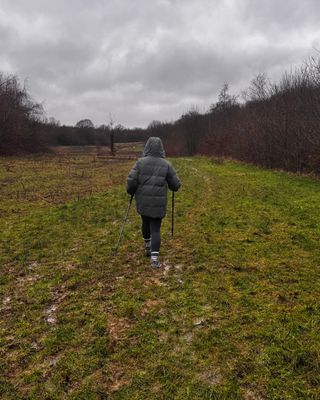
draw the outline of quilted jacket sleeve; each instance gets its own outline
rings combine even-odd
[[[170,163],[168,163],[169,165],[166,179],[168,184],[169,189],[173,191],[178,191],[181,185],[180,179],[178,177],[175,170]]]
[[[138,176],[139,174],[138,161],[137,161],[131,170],[128,176],[127,181],[127,193],[131,194],[129,195],[134,195],[137,189],[138,185]]]

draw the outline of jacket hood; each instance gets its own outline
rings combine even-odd
[[[147,141],[142,155],[143,157],[148,156],[160,157],[165,158],[165,153],[161,139],[158,137],[150,137]]]

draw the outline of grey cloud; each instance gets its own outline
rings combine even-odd
[[[28,76],[31,93],[40,101],[44,100],[49,117],[53,115],[64,123],[73,123],[84,117],[89,117],[97,124],[105,122],[110,113],[115,115],[118,122],[131,126],[146,125],[153,119],[170,120],[178,117],[193,103],[205,108],[215,100],[223,82],[228,81],[234,91],[242,91],[257,72],[265,72],[273,79],[277,79],[284,70],[300,63],[313,53],[312,46],[318,46],[320,38],[317,21],[320,9],[320,3],[315,0],[293,0],[289,2],[254,0],[200,0],[196,2],[189,0],[136,0],[90,0],[49,1],[31,0],[0,0],[0,68],[16,73],[23,79]]]
[[[316,0],[292,0],[289,2],[274,0],[270,0],[267,2],[251,0],[244,0],[245,5],[242,9],[242,17],[245,21],[258,30],[264,32],[264,33],[273,31],[284,34],[287,31],[300,31],[305,27],[309,29],[314,26],[318,26],[320,11],[320,3]]]

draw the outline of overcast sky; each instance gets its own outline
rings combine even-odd
[[[231,93],[239,93],[247,87],[253,76],[263,71],[272,79],[278,79],[283,72],[300,64],[310,56],[319,54],[312,48],[320,49],[320,0],[314,0],[85,0],[0,0],[0,71],[14,73],[23,80],[27,78],[29,90],[36,100],[43,103],[48,117],[54,116],[63,123],[74,125],[79,119],[90,118],[96,126],[109,121],[111,115],[114,121],[130,127],[146,126],[153,120],[169,121],[176,119],[193,105],[197,105],[202,112],[217,100],[217,95],[224,82],[229,82]]]

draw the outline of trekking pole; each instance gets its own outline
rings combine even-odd
[[[172,224],[171,228],[172,238],[174,235],[174,191],[172,191],[172,211],[171,220]]]
[[[126,212],[124,221],[121,228],[117,244],[116,243],[116,247],[114,251],[114,257],[117,253],[117,252],[122,236],[124,228],[125,225],[128,219],[128,217],[131,205],[134,195],[131,195],[131,196]]]

